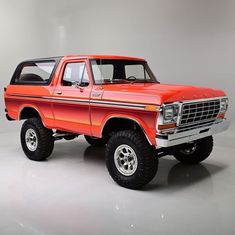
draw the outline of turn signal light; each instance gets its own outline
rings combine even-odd
[[[145,105],[145,110],[154,111],[158,110],[159,108],[159,106],[153,105],[147,105],[146,107]]]
[[[224,119],[225,117],[225,113],[221,113],[216,117],[219,119]]]
[[[160,130],[167,129],[176,128],[176,123],[170,123],[172,124],[168,124],[158,125],[158,129]]]

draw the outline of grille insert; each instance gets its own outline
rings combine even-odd
[[[192,127],[195,128],[202,125],[203,124],[212,124],[215,120],[220,110],[220,100],[218,99],[214,99],[216,100],[202,101],[198,102],[186,103],[182,105],[182,114],[180,122],[179,129],[187,129],[187,127],[191,129]]]

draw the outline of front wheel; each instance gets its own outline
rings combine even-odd
[[[132,130],[126,130],[118,132],[111,137],[108,141],[105,154],[106,158],[106,164],[109,172],[114,181],[120,185],[127,188],[133,189],[137,189],[143,186],[152,180],[155,175],[157,171],[158,165],[158,158],[154,154],[154,150],[152,146],[150,146],[146,139],[142,134]]]
[[[53,150],[54,146],[54,138],[52,135],[52,130],[45,128],[39,118],[32,118],[25,121],[21,129],[21,143],[23,150],[27,157],[31,160],[37,161],[41,161],[46,159],[49,157]]]
[[[175,150],[174,156],[177,160],[185,164],[196,164],[208,158],[211,153],[213,149],[213,138],[214,137],[210,136],[192,142],[187,144],[176,147],[176,152]]]

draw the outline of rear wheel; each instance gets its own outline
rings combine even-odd
[[[152,180],[155,175],[157,171],[158,165],[158,158],[154,154],[154,150],[152,146],[150,146],[146,139],[142,134],[132,130],[124,130],[116,133],[112,135],[107,144],[105,156],[106,156],[106,164],[109,172],[114,181],[120,185],[124,187],[133,189],[137,189],[143,186]]]
[[[210,137],[203,138],[187,144],[176,147],[176,151],[174,155],[175,158],[179,161],[185,164],[196,164],[208,158],[211,153],[213,149],[213,138],[212,136],[208,136]]]
[[[51,154],[53,150],[54,146],[54,137],[51,135],[53,134],[52,130],[45,128],[39,118],[32,118],[25,121],[21,129],[21,144],[24,152],[29,159],[37,161],[41,161],[47,159]]]
[[[100,146],[104,146],[106,143],[107,142],[105,138],[101,138],[91,137],[86,135],[84,136],[87,142],[92,146],[96,147]]]

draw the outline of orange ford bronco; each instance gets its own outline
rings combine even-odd
[[[10,83],[5,89],[6,117],[10,120],[26,120],[23,124],[21,131],[21,142],[23,150],[29,159],[37,161],[44,160],[49,157],[53,150],[55,140],[62,139],[70,140],[75,138],[79,135],[84,135],[87,142],[93,146],[106,146],[106,162],[109,173],[118,184],[127,188],[139,188],[149,182],[156,175],[159,157],[166,155],[172,155],[182,163],[195,164],[201,162],[209,156],[213,147],[212,135],[227,129],[229,124],[225,116],[228,105],[228,99],[223,91],[215,89],[181,85],[163,84],[158,81],[144,59],[119,56],[81,55],[29,60],[20,63],[14,73]]]

